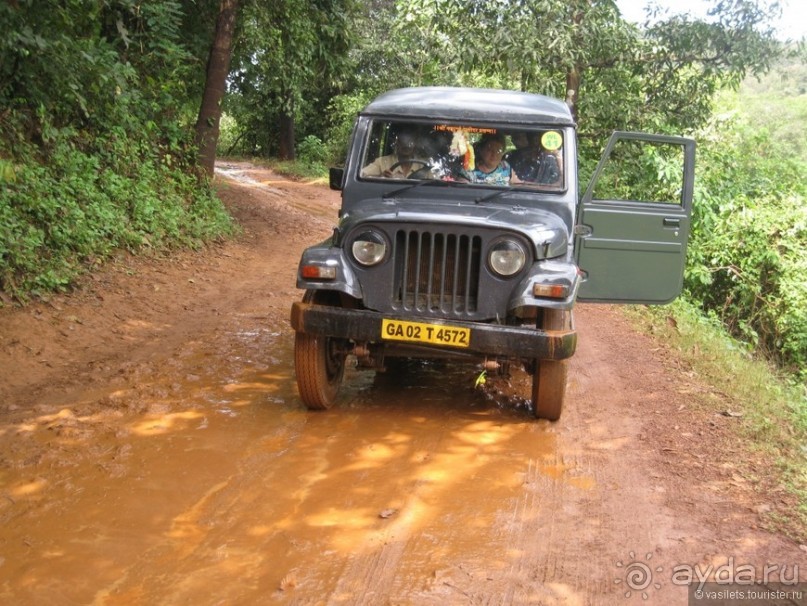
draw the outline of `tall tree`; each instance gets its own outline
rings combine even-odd
[[[745,74],[763,72],[777,52],[771,29],[766,26],[776,9],[751,0],[721,0],[715,4],[709,22],[677,17],[664,20],[643,31],[621,19],[614,0],[517,0],[510,2],[490,2],[478,0],[398,0],[399,28],[411,39],[427,33],[444,67],[453,66],[483,83],[495,77],[503,85],[565,98],[585,130],[654,126],[665,121],[677,128],[695,128],[708,118],[710,97],[722,84],[738,82]]]
[[[206,80],[195,130],[195,139],[200,155],[200,165],[209,175],[213,174],[222,108],[221,104],[224,97],[232,52],[233,41],[239,4],[239,0],[221,0],[214,38],[210,51],[206,73]]]
[[[443,40],[443,53],[464,71],[487,77],[504,78],[512,88],[548,94],[567,99],[575,113],[582,78],[589,68],[610,65],[628,55],[636,35],[620,18],[613,0],[521,0],[506,3],[465,0],[413,0],[409,2],[399,2],[404,29],[422,31],[426,22],[439,30],[437,40]]]
[[[253,144],[261,153],[276,153],[283,159],[294,159],[296,126],[300,115],[323,97],[329,97],[333,88],[341,78],[350,35],[349,16],[355,8],[354,0],[276,0],[272,2],[254,2],[245,7],[242,23],[243,29],[235,49],[232,79],[234,95],[230,106],[242,129],[247,129],[254,139]]]

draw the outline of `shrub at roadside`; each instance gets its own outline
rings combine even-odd
[[[230,219],[205,182],[197,177],[196,153],[190,141],[205,70],[199,67],[207,56],[212,33],[214,5],[196,6],[189,12],[176,0],[140,3],[79,0],[68,2],[22,0],[0,4],[3,34],[0,38],[0,301],[23,300],[35,294],[66,287],[82,270],[111,254],[112,250],[196,245],[233,229]]]
[[[718,121],[700,138],[693,235],[688,257],[686,285],[690,299],[696,302],[708,313],[716,315],[730,331],[796,374],[807,380],[807,278],[807,185],[803,182],[804,164],[788,150],[777,145],[764,129],[753,129]]]
[[[56,143],[46,165],[32,160],[15,164],[13,172],[0,177],[0,292],[22,301],[33,295],[67,287],[86,268],[107,257],[116,249],[166,248],[176,246],[198,246],[206,241],[231,233],[233,229],[231,218],[207,185],[186,173],[166,165],[166,160],[137,150],[137,142],[120,135],[95,144],[103,148],[101,152],[82,151],[69,139]]]

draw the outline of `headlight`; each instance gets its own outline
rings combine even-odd
[[[373,231],[369,231],[361,234],[354,240],[351,248],[352,254],[355,260],[362,265],[367,266],[372,266],[381,262],[385,257],[387,246],[386,242],[382,235]]]
[[[497,274],[504,277],[509,277],[514,275],[520,271],[524,266],[526,261],[526,254],[521,244],[513,240],[502,240],[493,246],[489,254],[489,264],[491,269]]]

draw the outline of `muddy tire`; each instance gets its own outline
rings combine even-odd
[[[298,332],[295,336],[295,371],[299,395],[309,410],[326,410],[334,405],[344,374],[346,356],[339,340],[320,335],[314,335]],[[303,297],[304,302],[314,302],[318,297],[317,293],[308,290]],[[334,300],[329,304],[336,304]],[[321,303],[326,304],[325,299]]]
[[[327,337],[297,332],[295,339],[295,363],[296,377],[299,394],[306,407],[312,410],[323,410],[331,408],[335,401],[344,376],[345,360],[345,355],[339,351],[336,340]]]
[[[532,385],[532,399],[536,418],[557,421],[561,415],[565,398],[568,365],[566,360],[535,360]],[[540,322],[540,327],[545,330],[554,330],[570,328],[571,320],[571,313],[564,310],[548,310],[543,311],[543,318]]]

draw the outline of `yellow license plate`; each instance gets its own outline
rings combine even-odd
[[[435,324],[422,323],[387,319],[382,319],[381,339],[399,341],[423,343],[461,347],[470,347],[471,330],[467,328],[452,327]]]

